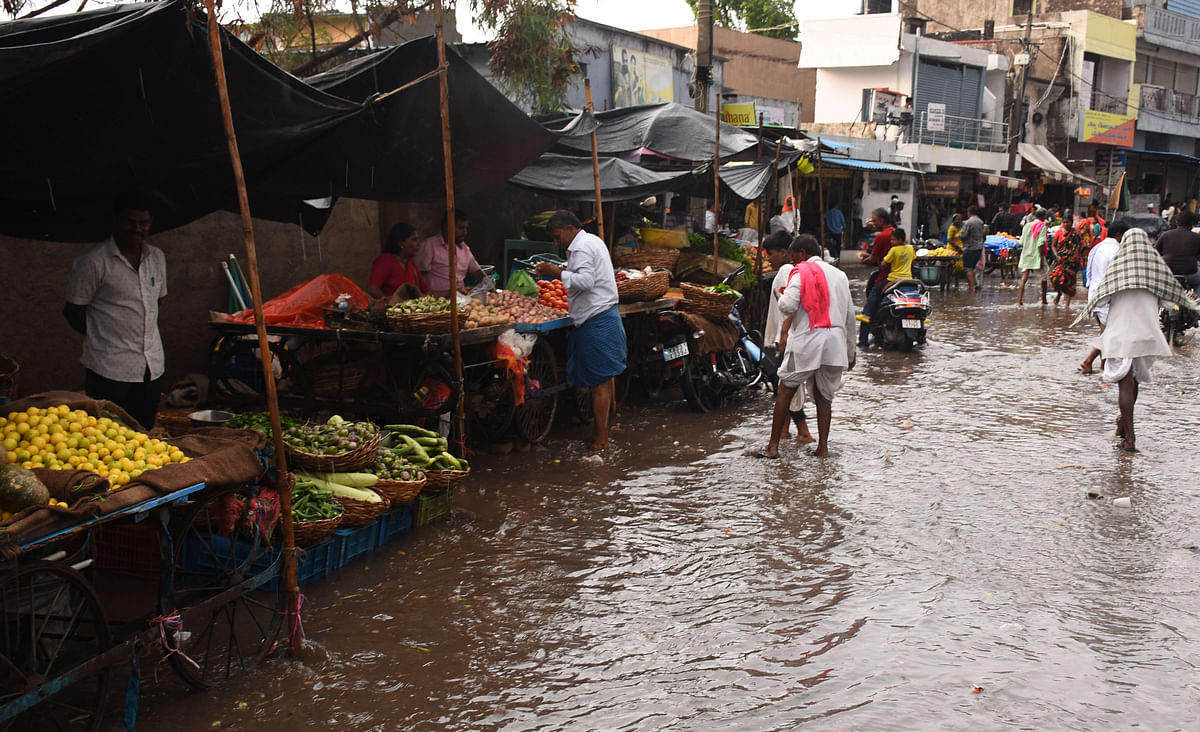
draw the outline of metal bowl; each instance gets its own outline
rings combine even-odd
[[[223,425],[235,416],[233,412],[218,410],[200,410],[189,414],[188,417],[193,427],[218,427]]]

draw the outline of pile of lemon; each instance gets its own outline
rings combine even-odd
[[[80,469],[94,472],[108,479],[114,489],[125,485],[146,471],[190,460],[178,448],[134,430],[106,417],[94,417],[81,410],[72,410],[65,404],[42,409],[31,407],[24,411],[10,413],[0,421],[0,442],[7,452],[7,462],[27,468]]]

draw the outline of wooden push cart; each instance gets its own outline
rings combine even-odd
[[[122,667],[137,675],[137,664],[150,657],[156,665],[165,659],[191,687],[202,689],[236,675],[267,656],[278,644],[282,619],[278,577],[281,555],[269,538],[272,528],[246,513],[229,527],[229,507],[254,505],[258,487],[207,487],[202,483],[142,501],[111,513],[68,525],[52,526],[44,535],[20,544],[20,558],[3,561],[0,575],[0,729],[93,731],[100,729],[105,715],[115,704],[114,688],[126,689],[125,708],[136,710],[136,684],[116,683]],[[106,528],[142,525],[158,538],[158,577],[123,573],[119,556],[115,565],[102,569],[95,550],[97,534]],[[136,552],[125,552],[124,559],[136,561]]]

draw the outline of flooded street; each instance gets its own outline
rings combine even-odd
[[[305,589],[304,625],[311,644],[303,664],[280,661],[203,695],[184,693],[164,667],[159,686],[145,680],[140,730],[206,730],[779,730],[1200,728],[1200,488],[1195,477],[1200,445],[1200,348],[1189,342],[1155,366],[1155,383],[1142,388],[1135,416],[1140,454],[1123,454],[1113,440],[1117,387],[1075,372],[1098,329],[1067,327],[1081,306],[1016,305],[1016,291],[991,274],[981,294],[934,292],[930,341],[919,353],[863,353],[834,404],[830,459],[818,460],[797,444],[784,446],[778,462],[749,457],[768,437],[771,396],[758,391],[709,416],[693,414],[675,393],[651,404],[633,394],[618,416],[614,449],[600,466],[585,461],[582,427],[566,427],[540,452],[478,458],[451,521],[417,530]],[[850,270],[860,305],[864,270]],[[1132,509],[1113,507],[1115,497],[1130,497]]]

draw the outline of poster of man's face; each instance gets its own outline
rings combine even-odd
[[[614,45],[611,50],[613,107],[620,107],[663,102],[674,101],[673,70],[670,59]]]

